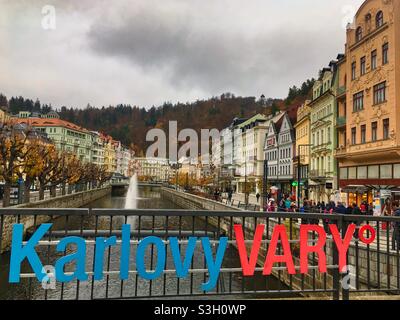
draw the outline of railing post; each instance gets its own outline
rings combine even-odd
[[[338,251],[336,246],[332,241],[332,249],[333,265],[335,265],[338,267],[333,270],[333,300],[340,300],[340,292],[341,280],[339,266],[339,256]],[[344,217],[340,216],[340,219],[337,220],[338,229],[341,230],[342,228],[343,222],[343,218]]]
[[[348,223],[342,216],[341,227],[342,240],[343,238],[344,240],[347,231]],[[342,299],[345,300],[349,300],[350,298],[349,294],[350,290],[349,287],[342,285]],[[344,273],[342,276],[342,280],[343,278],[344,277],[348,277],[350,270],[347,270],[345,275]],[[347,255],[346,260],[348,261],[348,253],[347,251]],[[342,281],[343,283],[343,280]]]

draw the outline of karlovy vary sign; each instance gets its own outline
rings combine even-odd
[[[327,239],[327,235],[323,227],[316,225],[304,225],[300,226],[299,238],[300,242],[300,269],[296,271],[285,225],[276,225],[273,230],[263,269],[263,275],[267,276],[271,274],[274,264],[279,263],[285,264],[289,274],[307,274],[309,270],[308,255],[314,252],[318,257],[319,272],[327,273],[327,259],[324,249]],[[209,292],[215,288],[218,280],[229,239],[225,237],[219,238],[219,244],[214,255],[213,245],[208,237],[190,237],[185,252],[181,251],[178,237],[169,237],[169,249],[172,255],[177,278],[183,279],[189,276],[191,263],[197,250],[204,253],[209,275],[208,282],[202,284],[201,290]],[[41,282],[46,281],[48,277],[41,260],[35,249],[39,242],[53,225],[48,223],[41,225],[27,242],[23,243],[23,234],[24,226],[16,223],[13,228],[9,277],[9,283],[19,283],[21,278],[21,265],[26,259],[35,273],[37,280]],[[54,276],[57,281],[67,283],[75,280],[88,281],[89,276],[85,270],[87,250],[84,237],[69,236],[60,240],[56,247],[57,252],[63,253],[71,246],[77,249],[72,253],[61,257],[56,261],[54,268]],[[93,276],[95,281],[100,281],[104,278],[103,269],[105,252],[112,246],[120,246],[119,276],[121,280],[127,280],[130,272],[131,238],[131,225],[126,224],[122,226],[122,240],[117,245],[117,236],[105,237],[97,237],[95,241],[94,263]],[[154,280],[160,277],[164,272],[166,257],[166,247],[164,241],[160,238],[152,236],[145,238],[138,243],[135,258],[138,276],[146,280]],[[265,225],[257,225],[249,257],[247,253],[242,225],[234,225],[234,231],[242,268],[243,276],[248,277],[254,276],[256,266],[265,229]],[[331,224],[329,228],[339,255],[339,270],[343,273],[347,271],[347,253],[356,228],[355,224],[349,224],[343,239],[337,225]],[[376,230],[368,225],[359,228],[359,239],[366,244],[372,243],[376,235]],[[153,245],[157,250],[157,260],[154,270],[147,270],[145,260],[148,247]],[[309,232],[315,232],[318,236],[316,242],[310,245]],[[74,263],[74,271],[65,273],[65,266]],[[281,254],[277,255],[278,244],[281,244]],[[368,231],[370,236],[365,239],[364,234]],[[200,240],[202,248],[197,248],[197,244]]]

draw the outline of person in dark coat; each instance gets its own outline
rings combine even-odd
[[[338,203],[337,207],[335,209],[335,213],[345,215],[346,213],[346,209],[344,205],[342,203]]]
[[[392,244],[392,250],[398,250],[400,249],[399,245],[400,241],[400,222],[394,222],[393,225]],[[395,210],[394,215],[396,217],[400,217],[400,209],[398,206]]]

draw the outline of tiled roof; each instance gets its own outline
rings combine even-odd
[[[14,120],[18,123],[24,123],[34,127],[62,127],[73,130],[78,131],[85,133],[89,133],[90,132],[86,129],[74,124],[67,121],[55,118],[56,119],[38,118],[18,118]]]

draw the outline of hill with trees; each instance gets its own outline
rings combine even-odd
[[[201,129],[216,129],[220,130],[230,125],[234,118],[244,118],[249,117],[257,113],[270,114],[301,104],[307,99],[315,80],[311,79],[303,83],[300,88],[294,86],[290,88],[287,99],[267,99],[262,95],[258,100],[254,97],[237,97],[230,93],[225,93],[220,96],[205,100],[200,100],[190,103],[178,103],[174,104],[166,102],[161,106],[146,108],[122,104],[118,105],[98,108],[90,105],[83,109],[72,108],[64,106],[58,107],[40,103],[39,99],[33,100],[20,97],[13,97],[8,100],[4,95],[0,94],[0,106],[6,106],[11,114],[16,114],[20,111],[26,111],[46,113],[52,110],[56,110],[61,118],[91,130],[103,132],[110,135],[124,144],[133,148],[138,155],[143,155],[148,145],[146,141],[146,133],[153,128],[161,128],[168,134],[169,121],[178,121],[178,131],[189,127],[199,133]]]

